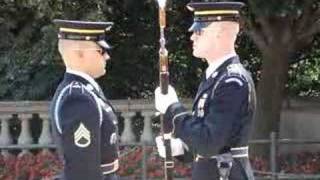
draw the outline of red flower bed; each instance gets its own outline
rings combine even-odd
[[[136,148],[133,152],[125,148],[121,150],[126,152],[131,152],[125,155],[127,156],[122,156],[120,159],[120,170],[117,172],[122,176],[131,176],[134,178],[139,178],[142,174],[142,161],[143,157],[142,150],[141,148]],[[155,147],[148,147],[146,148],[147,170],[147,177],[150,178],[160,178],[164,176],[163,171],[163,159],[158,156],[157,152]],[[175,177],[190,177],[191,175],[191,169],[189,164],[184,164],[180,162],[176,161],[175,162],[175,167],[174,172]]]
[[[9,154],[8,156],[4,157],[5,156],[0,156],[0,179],[3,180],[13,180],[15,176],[13,172],[15,172],[16,157],[12,155]]]
[[[57,154],[54,154],[47,150],[44,150],[37,154],[36,158],[35,163],[32,169],[34,179],[39,178],[49,179],[51,177],[59,173],[62,169],[62,163],[60,162]]]
[[[12,155],[4,156],[0,155],[0,180],[33,180],[48,179],[57,173],[61,171],[62,166],[58,159],[57,155],[47,150],[43,150],[35,155],[29,152],[23,152],[16,156]]]
[[[316,153],[303,152],[305,153],[293,154],[289,154],[282,156],[280,156],[280,160],[279,161],[282,172],[287,173],[302,173],[302,172],[306,174],[315,174],[320,172],[320,152]]]
[[[0,180],[34,180],[49,179],[56,174],[62,169],[62,165],[58,158],[57,154],[47,150],[43,150],[36,154],[35,154],[29,152],[21,153],[17,156],[10,155],[6,156],[0,156]],[[278,156],[280,171],[284,173],[296,173],[315,174],[320,172],[320,153],[309,153],[289,154]],[[124,147],[121,148],[120,167],[118,174],[123,177],[129,177],[129,179],[140,179],[143,171],[142,166],[143,153],[142,148],[134,147],[136,148]],[[153,147],[148,147],[144,150],[146,151],[147,169],[147,178],[163,178],[163,159],[159,157],[155,148]],[[189,164],[185,164],[175,161],[175,177],[191,177],[191,167]],[[251,160],[253,168],[260,171],[269,171],[269,167],[268,160],[260,157],[253,157]]]
[[[34,174],[33,170],[33,166],[35,163],[35,158],[33,154],[29,152],[25,153],[23,153],[19,154],[16,160],[15,166],[15,170],[14,172],[16,179],[22,179],[29,180],[33,179],[33,174]]]

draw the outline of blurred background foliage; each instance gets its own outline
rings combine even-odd
[[[154,90],[158,83],[158,10],[155,1],[151,0],[138,1],[134,0],[71,0],[67,1],[59,0],[48,0],[44,1],[34,0],[1,0],[0,5],[0,100],[50,100],[59,82],[63,76],[64,68],[56,47],[57,41],[56,28],[51,21],[56,18],[75,20],[115,21],[115,23],[108,40],[113,47],[111,54],[112,58],[107,67],[107,75],[98,80],[108,97],[112,99],[141,98],[151,98]],[[171,83],[174,84],[179,94],[184,97],[190,97],[194,95],[206,65],[199,59],[194,58],[191,53],[190,33],[186,32],[192,21],[192,14],[184,7],[190,0],[180,0],[178,1],[170,2],[167,16],[168,20],[166,32],[167,42],[170,58],[170,73]],[[297,54],[299,61],[295,61],[290,65],[289,78],[287,86],[288,94],[295,96],[319,96],[320,92],[319,72],[320,68],[320,36],[317,36],[312,44]],[[262,57],[257,47],[247,34],[241,32],[237,45],[237,50],[245,65],[254,75],[254,79],[258,81],[260,76]]]

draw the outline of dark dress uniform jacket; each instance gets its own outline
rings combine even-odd
[[[250,75],[243,67],[237,56],[227,59],[208,79],[203,79],[198,89],[198,91],[193,103],[193,110],[192,114],[188,113],[181,103],[176,103],[170,106],[166,112],[165,117],[173,120],[174,129],[172,134],[176,137],[180,138],[188,145],[189,149],[192,153],[194,160],[192,171],[192,179],[197,180],[219,180],[217,164],[217,160],[211,157],[221,154],[230,152],[232,148],[235,149],[242,149],[248,147],[248,141],[249,133],[255,109],[255,94],[254,85]],[[236,180],[253,179],[251,168],[249,162],[248,157],[234,158],[229,180]]]
[[[116,129],[117,119],[114,111],[111,105],[105,98],[102,92],[96,89],[89,81],[82,77],[74,74],[65,73],[64,79],[58,87],[52,101],[50,112],[52,123],[54,139],[58,147],[59,153],[63,162],[64,168],[60,179],[69,180],[107,180],[110,175],[118,169],[117,138]]]

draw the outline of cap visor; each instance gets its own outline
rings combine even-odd
[[[101,41],[97,41],[97,44],[103,48],[106,49],[111,49],[112,47],[104,40],[99,40]]]

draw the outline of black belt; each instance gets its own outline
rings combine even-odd
[[[248,146],[244,146],[242,147],[238,147],[232,148],[230,149],[230,153],[231,153],[233,158],[245,158],[249,157],[249,152],[248,154],[249,149]],[[216,159],[218,155],[213,156],[209,157],[205,157],[199,154],[197,154],[195,161],[198,161],[200,159]]]

